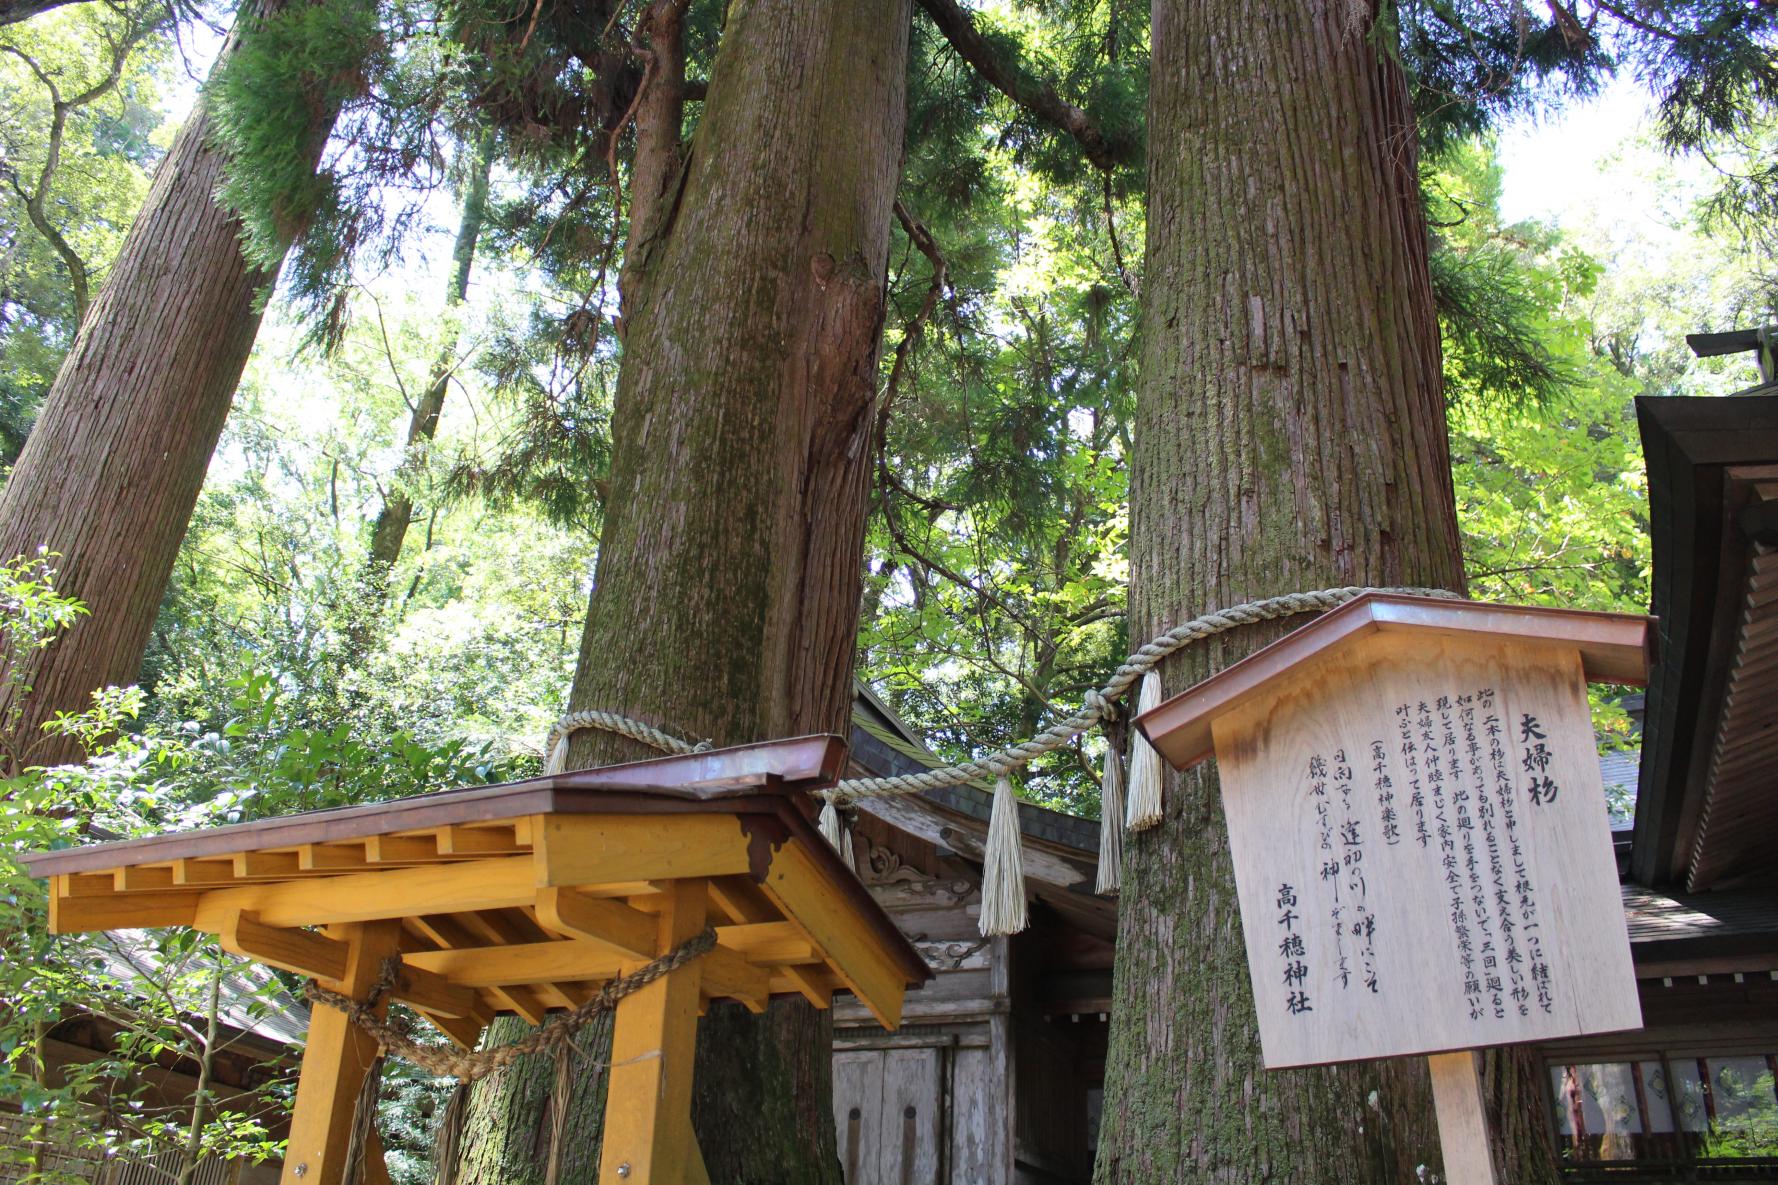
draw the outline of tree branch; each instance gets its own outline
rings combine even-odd
[[[59,258],[68,272],[76,326],[83,322],[90,303],[90,270],[82,257],[49,218],[45,208],[60,161],[69,113],[98,101],[119,86],[130,52],[167,19],[164,15],[130,23],[112,47],[108,73],[96,83],[68,100],[64,99],[54,80],[34,59],[12,45],[0,45],[0,49],[22,61],[50,96],[52,117],[42,164],[34,189],[27,193],[9,169],[7,179],[24,203],[28,219]]]
[[[980,32],[957,0],[918,0],[921,7],[957,53],[988,82],[1014,102],[1076,140],[1094,166],[1107,171],[1126,161],[1127,152],[1108,143],[1099,127],[1086,112],[1062,99],[1051,84],[1032,75],[1022,64],[1003,55]]]
[[[22,21],[74,1],[75,0],[0,0],[0,26]]]
[[[1114,211],[1112,179],[1108,171],[1103,178],[1103,206],[1115,269],[1130,296],[1140,299],[1139,282],[1127,268],[1120,241]]]
[[[918,310],[909,322],[895,348],[891,368],[877,414],[875,426],[875,445],[881,461],[886,447],[887,428],[908,357],[923,335],[926,324],[942,295],[947,282],[947,263],[930,231],[914,217],[898,197],[893,203],[893,211],[911,242],[930,262],[932,273],[927,292]]]

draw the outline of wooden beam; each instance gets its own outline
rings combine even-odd
[[[485,1024],[480,1021],[442,1016],[420,1010],[415,1010],[461,1049],[470,1050],[478,1045]]]
[[[656,940],[658,921],[655,917],[616,902],[590,897],[567,888],[547,887],[539,890],[536,903],[537,919],[543,927],[565,937],[587,939],[606,946],[620,954],[635,958],[648,958]]]
[[[232,859],[191,859],[183,858],[174,862],[173,875],[174,884],[182,886],[201,886],[212,887],[233,882],[235,878],[234,863]]]
[[[777,905],[747,877],[730,877],[710,881],[710,894],[717,907],[738,923],[749,925],[786,925],[806,940],[806,933],[794,923],[774,921],[781,916]],[[807,966],[800,960],[784,964],[777,969],[773,990],[794,991],[800,993],[816,1009],[830,1009],[832,1000],[832,980],[822,966]],[[807,962],[821,964],[825,954],[810,944],[811,957]]]
[[[475,991],[450,983],[443,978],[423,969],[405,965],[405,960],[392,994],[395,999],[431,1016],[474,1021],[478,1028],[492,1018]]]
[[[638,959],[614,952],[608,944],[585,939],[507,943],[496,937],[485,943],[466,947],[454,942],[448,949],[411,952],[404,957],[406,965],[431,971],[457,984],[475,988],[607,980]],[[753,993],[769,972],[778,968],[777,956],[788,954],[809,962],[820,956],[792,923],[775,923],[717,927],[719,949],[706,958],[732,969],[728,977],[744,995]],[[772,958],[755,957],[757,951]]]
[[[1476,1052],[1471,1049],[1428,1056],[1446,1180],[1450,1185],[1498,1185],[1490,1145],[1485,1101]]]
[[[114,890],[118,892],[164,891],[175,887],[174,868],[170,865],[151,866],[136,865],[120,867],[114,873]]]
[[[281,1178],[284,1185],[339,1185],[345,1170],[345,1159],[356,1098],[366,1072],[377,1051],[376,1042],[336,1009],[319,1005],[312,1012]],[[400,926],[393,921],[334,927],[327,937],[348,947],[346,972],[339,978],[322,985],[358,1000],[366,996],[378,977],[383,959],[398,949]]]
[[[50,878],[55,892],[62,896],[75,897],[108,897],[116,892],[115,873],[76,873],[72,874],[56,874]]]
[[[365,869],[368,863],[364,840],[333,844],[303,844],[297,850],[298,870],[303,871],[353,871]]]
[[[248,851],[234,854],[235,877],[242,879],[264,879],[296,876],[301,870],[296,852]]]
[[[575,1006],[571,998],[563,985],[552,983],[535,984],[534,992],[547,1008],[555,1008],[568,1009]]]
[[[825,1010],[832,1006],[832,994],[834,987],[831,976],[824,968],[817,966],[786,966],[778,969],[772,978],[771,985],[774,994],[800,993],[814,1008]]]
[[[515,854],[527,848],[518,842],[511,826],[490,827],[448,826],[432,833],[438,855],[455,857]]]
[[[614,882],[697,878],[748,872],[747,839],[736,817],[716,814],[608,815],[552,815],[533,821],[534,849],[539,858],[539,886],[584,886]]]
[[[400,836],[374,835],[365,840],[365,858],[372,864],[427,863],[437,860],[440,854],[436,842],[429,836]]]
[[[551,982],[574,982],[612,979],[627,960],[605,945],[585,940],[563,940],[508,945],[483,945],[462,949],[416,952],[406,956],[406,964],[434,972],[453,983],[474,988],[491,988],[530,985]]]
[[[719,946],[701,958],[701,978],[700,989],[705,996],[734,998],[754,1013],[763,1013],[769,1001],[771,976],[767,971],[750,963],[734,952]]]
[[[49,900],[49,925],[51,933],[61,934],[91,931],[193,925],[199,901],[199,894],[186,892],[100,896],[67,896],[63,891],[52,891]]]
[[[202,928],[215,932],[215,924],[232,909],[256,912],[265,924],[287,926],[334,924],[529,905],[536,894],[534,866],[531,857],[519,856],[310,878],[292,882],[246,885],[204,892],[199,909]]]
[[[739,877],[713,879],[709,882],[711,899],[714,906],[733,923],[742,924],[769,919],[773,914],[769,904],[747,881]]]
[[[735,951],[750,963],[770,966],[820,963],[822,955],[793,921],[767,921],[718,927],[719,946]]]
[[[312,931],[264,925],[254,913],[237,910],[228,915],[219,932],[219,939],[224,949],[248,959],[319,980],[339,980],[345,977],[350,952],[347,944]]]
[[[599,1177],[600,1185],[684,1185],[693,1137],[689,1119],[702,958],[680,968],[619,1001],[615,1011]],[[688,878],[671,886],[672,901],[661,913],[656,952],[664,953],[704,928],[708,895],[704,881]]]
[[[902,971],[880,946],[878,937],[844,903],[846,899],[831,885],[816,864],[800,846],[791,842],[778,849],[761,887],[827,956],[828,963],[886,1029],[897,1029],[907,982]]]
[[[484,914],[471,912],[447,918],[431,917],[416,919],[424,930],[444,947],[498,947],[532,940],[534,935],[522,932],[501,913]],[[542,1024],[552,1002],[530,986],[511,985],[490,988],[489,993],[501,1010],[510,1011],[532,1024]]]

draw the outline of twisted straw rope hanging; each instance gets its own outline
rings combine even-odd
[[[881,795],[916,793],[995,778],[1019,770],[1116,715],[1113,703],[1163,660],[1184,647],[1238,627],[1303,613],[1327,611],[1366,593],[1379,592],[1462,599],[1448,590],[1411,587],[1374,587],[1350,586],[1284,595],[1247,602],[1199,616],[1165,632],[1127,657],[1103,687],[1087,693],[1080,708],[1026,741],[975,760],[912,774],[841,780],[827,796],[840,802]],[[564,767],[552,760],[573,732],[591,728],[626,736],[672,755],[706,751],[712,747],[709,741],[691,742],[619,713],[584,709],[564,715],[550,729],[545,746],[552,758],[545,772],[561,772]]]
[[[576,1033],[596,1016],[614,1008],[618,1001],[709,952],[716,944],[715,930],[708,928],[631,973],[608,981],[592,998],[512,1043],[488,1049],[466,1050],[417,1043],[405,1030],[375,1014],[377,1005],[399,980],[402,963],[399,954],[390,956],[381,963],[378,978],[363,1001],[307,982],[304,997],[310,1004],[324,1004],[340,1011],[378,1043],[379,1053],[400,1057],[434,1074],[472,1081],[491,1074],[527,1054],[554,1049],[571,1042]]]
[[[1025,928],[1023,878],[1010,775],[1118,715],[1114,702],[1178,650],[1221,633],[1267,620],[1330,610],[1366,593],[1392,593],[1462,600],[1460,594],[1434,588],[1346,586],[1254,600],[1201,615],[1163,633],[1128,656],[1102,688],[1086,693],[1081,707],[1028,740],[978,759],[910,774],[841,780],[833,789],[822,792],[821,830],[831,838],[843,834],[835,804],[876,796],[920,793],[962,784],[995,780],[994,804],[985,859],[981,927],[983,935],[1014,933]],[[618,713],[594,709],[567,713],[553,725],[547,737],[545,774],[565,771],[569,738],[576,731],[591,728],[622,735],[674,755],[710,750],[710,741],[692,742]],[[1143,806],[1141,816],[1130,820],[1131,830],[1150,826],[1159,819],[1159,787],[1153,770],[1140,774],[1133,761],[1130,785],[1123,788],[1130,804]],[[1101,861],[1116,861],[1122,848],[1104,835],[1105,828],[1118,826],[1118,819],[1101,819]],[[1099,892],[1113,891],[1120,881],[1115,869],[1100,870]]]

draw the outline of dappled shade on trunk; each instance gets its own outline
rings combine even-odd
[[[1153,17],[1149,212],[1135,452],[1132,459],[1131,637],[1147,638],[1207,609],[1288,592],[1350,584],[1464,587],[1445,427],[1439,335],[1431,293],[1412,115],[1400,66],[1372,38],[1368,6],[1323,0],[1269,6],[1157,0]],[[1107,1183],[1270,1181],[1325,1185],[1415,1182],[1440,1161],[1426,1072],[1420,1058],[1275,1073],[1263,1069],[1217,780],[1209,766],[1169,778],[1164,821],[1127,840],[1105,1112],[1096,1180]],[[1507,1181],[1542,1181],[1552,1172],[1547,1144],[1533,1131],[1543,1106],[1517,1059],[1495,1058],[1492,1083],[1511,1112]],[[1289,629],[1283,623],[1225,634],[1164,664],[1165,691],[1174,694]]]
[[[909,4],[848,1],[752,0],[731,14],[697,130],[675,183],[641,209],[625,269],[625,351],[614,416],[614,455],[601,552],[570,706],[612,709],[720,744],[845,729],[848,717],[891,210],[902,154]],[[701,1023],[693,1117],[712,1180],[735,1184],[832,1182],[839,1171],[829,1104],[829,1028],[807,1003],[776,1003],[761,1017],[718,1004]],[[478,1089],[466,1128],[461,1181],[544,1181],[551,1066],[532,1062]],[[597,1171],[597,1133],[588,1113],[603,1092],[594,1054],[577,1072],[558,1182],[591,1181]],[[582,732],[572,746],[570,767],[649,755],[633,742]]]

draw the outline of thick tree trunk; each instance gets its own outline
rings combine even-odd
[[[37,657],[15,744],[20,758],[35,765],[82,759],[77,745],[59,738],[40,743],[42,723],[58,712],[83,710],[95,689],[134,680],[207,467],[260,323],[259,299],[276,274],[251,266],[243,256],[238,221],[212,197],[223,176],[225,155],[211,143],[211,119],[201,103],[156,171],[152,188],[48,395],[0,500],[0,555],[8,558],[45,548],[60,555],[58,589],[85,601],[91,613]],[[333,117],[317,115],[306,150],[317,161]]]
[[[1264,596],[1339,584],[1463,587],[1411,111],[1399,66],[1368,37],[1371,12],[1348,1],[1154,0],[1142,361],[1132,473],[1132,637],[1148,638],[1204,610]],[[1276,1074],[1263,1070],[1217,783],[1212,768],[1169,780],[1164,823],[1127,840],[1099,1183],[1284,1182],[1312,1185],[1414,1183],[1439,1170],[1439,1151],[1423,1058]],[[1544,1107],[1513,1058],[1493,1067],[1516,1123],[1505,1181],[1543,1181],[1551,1176],[1547,1146],[1528,1137]],[[1289,623],[1228,633],[1165,664],[1165,689],[1173,694],[1283,633]]]
[[[374,612],[387,595],[390,572],[398,561],[414,514],[414,501],[407,483],[434,438],[454,369],[458,338],[453,331],[442,345],[426,388],[411,409],[405,441],[406,452],[401,470],[396,474],[373,523],[362,582],[369,602],[353,629],[354,649],[368,640]],[[464,304],[479,237],[485,222],[494,148],[494,134],[485,131],[471,148],[470,173],[466,176],[445,301],[446,316]]]
[[[720,744],[843,729],[848,721],[866,511],[868,439],[873,420],[891,209],[903,142],[908,0],[752,0],[731,9],[695,141],[636,251],[617,404],[612,477],[596,578],[571,703],[615,709]],[[830,1111],[828,1026],[806,1004],[793,1001],[757,1018],[720,1004],[701,1022],[693,1117],[712,1180],[727,1185],[790,1185],[837,1180],[838,1168]],[[535,1111],[512,1104],[550,1071],[532,1064],[478,1088],[464,1142],[472,1147],[485,1129],[542,1130]],[[467,1181],[540,1181],[542,1140],[509,1140],[517,1156],[465,1165]],[[571,766],[651,755],[630,742],[586,732],[573,743]],[[566,1185],[591,1179],[597,1159],[578,1146],[557,1180]],[[594,1106],[597,1089],[580,1089],[575,1107]]]

